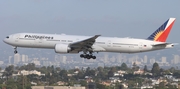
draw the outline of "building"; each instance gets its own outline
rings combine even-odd
[[[11,64],[12,64],[12,56],[9,56],[8,63]]]
[[[3,65],[4,63],[4,61],[0,61],[0,65]]]
[[[143,74],[144,72],[145,71],[140,69],[136,71],[134,71],[134,74]]]
[[[154,64],[156,62],[154,58],[150,59],[150,64]]]
[[[98,63],[98,67],[100,67],[104,68],[104,63]]]
[[[14,54],[14,64],[18,64],[19,63],[21,59],[21,55],[17,53],[18,54]]]
[[[168,64],[167,59],[166,57],[162,57],[161,59],[161,63]]]
[[[118,53],[116,62],[118,63],[122,63],[122,59],[123,59],[121,54],[119,54]]]
[[[104,54],[104,61],[103,59],[104,63],[108,63],[109,55],[108,54]]]
[[[148,86],[150,85],[146,86],[141,86],[141,89],[149,89],[147,88],[152,89],[153,89],[153,86]]]
[[[148,58],[146,54],[144,57],[144,58],[143,62],[146,63],[147,63]]]
[[[39,60],[37,59],[39,58],[34,58],[31,63],[35,63],[33,64],[40,66],[41,65]]]
[[[178,64],[179,63],[179,59],[180,59],[179,55],[174,55],[173,64]]]
[[[22,58],[21,61],[24,62],[28,62],[28,55],[26,55],[22,54]]]
[[[65,56],[61,56],[61,62],[64,64],[66,64],[67,60],[67,57]]]
[[[22,75],[26,75],[37,74],[35,75],[41,76],[41,75],[45,76],[45,74],[40,74],[42,73],[35,70],[30,71],[22,70],[23,71],[19,71],[18,74],[13,74],[13,76]]]

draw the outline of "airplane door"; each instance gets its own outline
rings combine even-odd
[[[108,40],[107,45],[107,47],[111,47],[111,40]]]
[[[143,43],[141,41],[139,44],[139,50],[142,51],[143,47]]]
[[[19,40],[20,34],[16,34],[18,35],[14,35],[15,41],[16,42],[20,41]]]

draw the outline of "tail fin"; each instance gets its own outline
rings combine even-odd
[[[146,39],[156,41],[162,42],[166,42],[166,40],[168,36],[175,21],[175,18],[170,18],[160,27],[152,34]]]

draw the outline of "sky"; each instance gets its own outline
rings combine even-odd
[[[60,34],[62,33],[71,35],[84,35],[93,36],[99,34],[103,36],[116,37],[124,37],[143,38],[147,38],[151,34],[168,19],[172,17],[176,18],[176,21],[172,30],[167,40],[169,42],[180,43],[180,40],[178,40],[180,37],[180,9],[179,11],[180,5],[179,6],[180,0],[0,0],[0,39],[2,40],[8,35],[15,33],[25,32],[38,33],[45,33]],[[0,41],[1,49],[5,48],[10,46]]]

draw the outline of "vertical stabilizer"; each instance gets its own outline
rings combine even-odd
[[[160,27],[152,34],[146,39],[156,41],[162,42],[166,42],[166,40],[170,32],[175,21],[175,18],[170,18]]]

